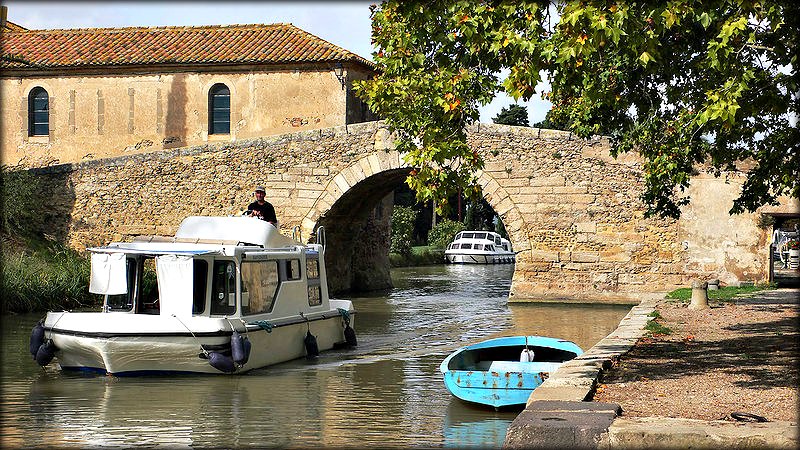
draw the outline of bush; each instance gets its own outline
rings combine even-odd
[[[390,252],[406,256],[411,255],[411,244],[413,237],[414,224],[416,220],[417,213],[412,207],[395,206],[392,214],[391,223],[391,239]]]
[[[434,248],[444,249],[453,239],[457,233],[465,229],[465,225],[460,222],[447,219],[444,219],[431,229],[428,235],[428,245]]]
[[[51,242],[41,249],[10,252],[4,251],[2,255],[2,277],[0,287],[0,313],[13,312],[20,313],[50,310],[67,310],[87,306],[99,306],[100,297],[88,293],[90,269],[90,259],[64,245]]]
[[[390,267],[400,267],[421,266],[442,264],[445,262],[444,251],[440,249],[433,248],[429,246],[416,246],[411,248],[411,252],[407,255],[402,255],[395,253],[390,253],[389,256]]]

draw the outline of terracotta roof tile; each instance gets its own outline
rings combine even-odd
[[[273,24],[185,27],[180,26],[164,27],[93,28],[83,29],[4,31],[0,37],[0,46],[4,57],[0,62],[0,68],[36,67],[41,68],[73,68],[173,64],[182,65],[205,64],[275,64],[336,61],[353,61],[374,70],[375,66],[372,62],[296,27],[290,23]]]
[[[27,31],[27,29],[15,23],[8,21],[6,21],[2,29],[3,32],[20,32]]]

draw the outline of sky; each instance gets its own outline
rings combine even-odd
[[[8,20],[29,29],[53,29],[140,26],[181,26],[289,23],[372,61],[371,30],[368,5],[377,1],[330,1],[322,2],[300,1],[229,1],[207,2],[177,1],[60,1],[2,1],[8,8]],[[550,108],[550,103],[539,98],[543,89],[550,89],[545,85],[539,85],[531,101],[518,103],[527,107],[531,125],[544,119],[546,113]],[[480,109],[480,121],[489,124],[502,108],[514,103],[513,99],[504,94],[498,94],[494,101]]]

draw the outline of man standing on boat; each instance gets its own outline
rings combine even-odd
[[[247,212],[251,217],[255,217],[268,222],[277,227],[277,217],[273,205],[265,200],[265,188],[261,186],[256,186],[254,193],[256,200],[248,205]]]

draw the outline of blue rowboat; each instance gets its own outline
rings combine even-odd
[[[440,365],[445,385],[452,395],[462,400],[498,408],[508,406],[524,405],[535,388],[542,384],[561,364],[574,358],[583,353],[582,349],[573,342],[561,339],[539,336],[512,336],[492,339],[460,348],[447,357]]]

